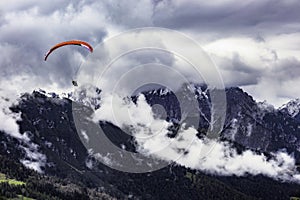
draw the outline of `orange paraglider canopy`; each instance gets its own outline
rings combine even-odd
[[[72,41],[67,41],[59,43],[52,47],[46,54],[44,58],[45,62],[46,61],[48,57],[52,52],[58,48],[63,47],[61,46],[72,45],[76,45],[81,46],[86,48],[91,52],[93,52],[93,49],[91,45],[86,42],[78,40],[70,40]]]

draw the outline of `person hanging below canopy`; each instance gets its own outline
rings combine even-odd
[[[87,49],[92,53],[93,52],[93,48],[92,47],[89,43],[79,40],[69,40],[71,41],[67,41],[59,43],[55,45],[51,48],[50,49],[45,55],[44,60],[47,61],[47,59],[52,53],[54,51],[57,49],[67,45],[74,45],[81,46]],[[77,81],[73,80],[72,81],[73,86],[78,86],[78,85]]]

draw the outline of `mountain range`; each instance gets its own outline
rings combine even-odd
[[[73,114],[75,105],[80,105],[77,110],[84,116],[90,114],[101,107],[101,89],[94,88],[98,97],[86,99],[86,93],[81,92],[79,96],[74,93],[61,97],[54,93],[48,93],[42,90],[22,94],[17,103],[10,107],[11,112],[20,114],[20,118],[17,122],[23,139],[19,139],[4,131],[0,131],[0,151],[2,167],[0,172],[26,183],[22,190],[14,194],[6,193],[2,189],[0,195],[4,199],[10,195],[22,195],[33,198],[38,198],[61,199],[71,198],[88,199],[288,199],[292,197],[300,196],[300,187],[298,183],[269,177],[259,174],[243,174],[243,176],[215,174],[195,169],[173,162],[169,165],[156,171],[144,173],[132,173],[117,171],[96,160],[82,142],[82,135],[77,132]],[[262,154],[271,159],[274,152],[284,152],[292,156],[295,160],[295,166],[299,167],[300,159],[300,99],[293,100],[277,109],[265,102],[257,102],[248,94],[238,87],[225,88],[226,100],[226,115],[224,125],[218,140],[227,142],[240,154],[247,150]],[[168,138],[176,137],[185,115],[181,112],[179,102],[175,94],[165,88],[142,92],[148,102],[154,109],[155,114],[173,124],[169,129]],[[210,124],[211,104],[210,92],[206,85],[191,85],[199,105],[199,110],[193,111],[199,114],[198,139],[205,138]],[[128,151],[137,152],[137,145],[133,136],[127,134],[119,127],[108,121],[102,121],[98,123],[92,122],[103,129],[112,143]],[[165,113],[161,113],[154,105],[159,105],[164,108]],[[40,185],[36,192],[30,184]],[[131,96],[133,102],[137,102],[137,96]],[[0,182],[0,189],[8,186]],[[191,88],[184,86],[182,92]],[[14,186],[17,192],[20,186]]]

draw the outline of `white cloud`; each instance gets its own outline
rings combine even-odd
[[[1,124],[0,130],[1,130],[13,136],[14,137],[18,138],[22,138],[24,137],[20,134],[19,133],[19,127],[17,123],[16,124],[17,117],[18,116],[13,114],[9,111],[7,111],[7,107],[3,108],[2,106],[0,113],[0,119],[2,126]],[[0,104],[3,105],[3,104],[4,103]]]
[[[14,104],[18,102],[16,100],[17,96],[14,92],[10,91],[5,91],[4,89],[0,89],[0,122],[1,120],[0,130],[1,130],[15,138],[27,141],[29,138],[25,135],[20,134],[19,131],[19,126],[17,123],[18,120],[21,120],[20,113],[13,113],[9,108]]]
[[[25,167],[35,170],[40,173],[43,173],[43,166],[44,168],[47,162],[47,159],[45,155],[39,152],[39,147],[38,145],[33,143],[29,140],[28,140],[20,146],[25,152],[25,157],[21,159],[20,160],[21,163],[24,164]]]
[[[207,139],[198,139],[196,136],[197,132],[194,127],[188,127],[184,124],[182,124],[178,134],[174,139],[167,136],[169,123],[159,118],[155,118],[150,106],[147,103],[143,95],[139,97],[136,104],[119,96],[111,96],[108,94],[103,97],[100,109],[95,112],[94,121],[103,120],[111,122],[125,130],[126,127],[131,127],[130,132],[135,138],[138,152],[148,156],[153,156],[162,160],[175,162],[180,165],[190,168],[205,171],[209,173],[221,175],[232,175],[243,176],[247,174],[257,175],[260,174],[277,179],[300,182],[295,164],[295,159],[286,153],[281,151],[273,153],[271,159],[267,158],[265,155],[246,150],[239,155],[235,148],[227,142],[223,142]],[[100,157],[107,163],[107,157]],[[118,100],[112,101],[113,98]]]

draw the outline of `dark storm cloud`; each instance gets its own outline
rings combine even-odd
[[[153,9],[156,3],[151,0],[138,1],[134,0],[119,1],[111,0],[106,0],[108,1],[103,1],[101,4],[108,12],[107,16],[108,22],[114,24],[118,26],[126,29],[131,28],[143,27],[148,26],[153,26],[152,20],[153,14]]]
[[[79,11],[82,7],[86,5],[91,4],[92,1],[72,0],[64,0],[66,1],[59,0],[43,1],[43,2],[35,0],[30,0],[21,2],[17,0],[11,0],[7,2],[0,3],[1,8],[0,9],[4,12],[21,12],[29,10],[33,8],[35,8],[39,10],[40,15],[49,15],[54,12],[58,11],[62,11],[68,7],[68,6],[72,5],[75,10]]]
[[[289,58],[291,59],[286,59],[282,60],[279,64],[270,69],[269,73],[273,75],[273,77],[277,79],[280,82],[290,81],[296,79],[300,79],[300,61],[294,58]]]
[[[258,32],[267,33],[283,33],[292,32],[299,29],[300,9],[300,1],[286,0],[288,1],[276,0],[254,1],[219,1],[219,3],[212,4],[208,3],[199,3],[199,1],[170,1],[166,0],[158,3],[162,6],[156,6],[156,10],[154,16],[154,24],[157,25],[181,30],[188,29],[204,32],[218,32],[219,35],[230,34],[238,34],[242,33],[256,36]],[[293,24],[299,24],[295,28]]]
[[[239,55],[237,54],[235,54],[235,55],[231,61],[231,68],[229,77],[231,77],[226,81],[229,82],[225,85],[228,87],[233,86],[241,86],[257,84],[259,79],[261,75],[261,70],[255,69],[250,66],[249,66],[242,61],[241,60]]]
[[[212,55],[212,58],[216,60],[221,63],[222,67],[220,68],[220,72],[223,78],[224,83],[226,87],[237,86],[241,86],[254,85],[258,83],[259,79],[262,75],[262,70],[253,68],[242,61],[239,54],[235,53],[232,58],[221,58],[221,59],[216,56]]]
[[[133,53],[129,55],[129,59],[134,60],[138,63],[141,64],[153,63],[157,63],[168,66],[173,66],[174,62],[174,55],[171,53],[170,52],[147,49],[143,50],[140,50]]]
[[[288,59],[283,59],[274,64],[267,69],[261,71],[258,83],[245,88],[249,93],[255,97],[260,101],[266,100],[274,105],[274,106],[279,107],[286,103],[292,99],[299,98],[300,90],[299,86],[300,84],[300,63],[298,59],[292,58],[286,58]]]
[[[259,70],[251,68],[252,67],[244,63],[241,59],[240,55],[237,53],[236,52],[231,60],[231,69],[233,69],[240,72],[245,73],[253,74],[257,75],[259,72]]]

